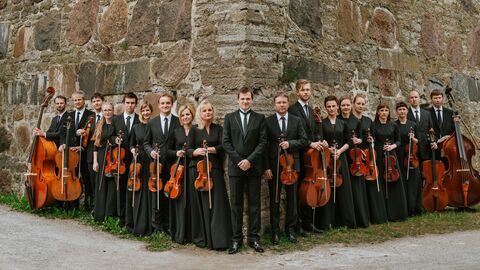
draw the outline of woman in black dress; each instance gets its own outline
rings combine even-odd
[[[116,145],[116,139],[112,122],[114,109],[112,104],[104,101],[102,108],[103,117],[98,123],[93,136],[95,148],[93,154],[93,169],[97,174],[97,178],[95,182],[95,191],[94,220],[98,222],[103,222],[107,216],[117,216],[116,191],[116,186],[113,176],[105,176],[105,160],[106,152],[114,145]]]
[[[352,185],[352,192],[354,207],[356,224],[360,227],[368,227],[370,223],[370,219],[368,205],[368,200],[366,190],[365,177],[364,175],[356,176],[350,172],[351,185]],[[352,114],[352,101],[349,96],[345,96],[340,99],[340,109],[341,113],[338,118],[344,120],[349,134],[351,134],[351,138],[352,150],[354,145],[356,145],[358,149],[363,149],[359,146],[362,142],[362,132],[360,129],[360,120]],[[353,161],[350,156],[350,151],[348,151],[347,159],[348,161],[348,169],[350,171],[350,167]],[[355,134],[352,134],[354,130]]]
[[[411,216],[421,214],[422,206],[422,180],[419,166],[416,167],[410,166],[409,170],[406,165],[408,157],[408,146],[411,139],[414,144],[418,144],[416,123],[407,119],[408,108],[406,103],[402,102],[396,103],[396,111],[398,118],[396,122],[400,133],[401,143],[401,147],[397,148],[397,154],[400,165],[401,172],[404,180],[404,185],[407,202],[408,215]],[[417,153],[413,153],[417,156]],[[408,179],[407,176],[407,171],[408,173]]]
[[[141,182],[140,190],[135,192],[135,201],[133,205],[133,226],[132,233],[141,236],[153,234],[153,230],[151,222],[152,218],[152,208],[150,207],[151,195],[148,186],[148,182],[150,174],[149,170],[150,158],[142,146],[144,141],[148,121],[150,120],[153,109],[151,104],[144,102],[140,107],[140,123],[133,126],[130,139],[130,148],[133,155],[137,157],[137,163],[141,164],[141,170],[139,174],[139,179],[136,179]],[[127,198],[133,198],[133,196],[127,196]]]
[[[183,244],[192,242],[191,206],[191,194],[194,189],[194,187],[190,177],[189,178],[190,173],[188,167],[191,159],[185,156],[186,152],[184,149],[184,144],[188,142],[188,135],[191,128],[193,119],[195,114],[195,108],[190,103],[179,106],[178,113],[181,126],[174,130],[173,140],[169,140],[168,153],[169,157],[173,160],[180,159],[180,164],[184,166],[185,174],[182,181],[180,197],[171,201],[170,218],[170,227],[172,240],[178,243]]]
[[[394,182],[386,182],[384,175],[385,168],[387,164],[385,161],[385,154],[387,151],[396,158],[396,154],[394,150],[400,146],[400,134],[397,126],[394,122],[390,121],[390,117],[388,104],[382,103],[378,105],[375,120],[372,126],[373,138],[375,142],[375,148],[377,155],[377,165],[379,173],[378,175],[380,182],[381,191],[384,196],[385,200],[387,217],[389,221],[405,220],[408,216],[406,199],[403,184],[403,178],[401,174],[398,180]],[[392,164],[398,172],[400,168],[398,161]],[[391,144],[385,144],[388,140]]]
[[[197,108],[196,117],[196,121],[197,125],[190,130],[188,138],[188,146],[187,155],[192,159],[190,164],[191,176],[191,180],[194,182],[198,175],[196,164],[203,159],[208,150],[209,160],[212,164],[212,170],[209,172],[213,182],[213,186],[210,192],[196,190],[192,192],[192,234],[193,242],[198,246],[206,246],[211,249],[225,249],[229,247],[232,234],[231,218],[230,213],[230,205],[224,178],[223,163],[222,128],[220,125],[213,123],[214,116],[214,109],[212,104],[204,99]],[[204,139],[208,144],[208,149],[203,148]]]
[[[340,166],[340,172],[343,179],[342,185],[336,188],[331,180],[331,197],[329,202],[326,206],[319,208],[320,228],[324,229],[329,219],[331,224],[336,227],[341,227],[356,228],[356,223],[350,177],[347,160],[345,153],[349,147],[349,136],[347,127],[343,121],[337,118],[339,100],[334,96],[326,96],[324,103],[328,115],[322,122],[322,129],[324,137],[323,147],[329,147],[332,155],[331,161],[336,158],[337,162],[337,166]],[[333,155],[335,147],[337,148],[335,157]],[[328,214],[332,215],[329,218]]]

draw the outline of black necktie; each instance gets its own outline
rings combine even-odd
[[[305,103],[304,108],[305,114],[308,119],[309,116],[309,112],[307,103],[306,105]]]
[[[75,127],[78,127],[80,119],[80,116],[81,112],[79,111],[78,110],[77,115],[75,122]]]
[[[285,117],[282,116],[280,119],[282,120],[281,131],[285,136],[286,130],[286,121]]]
[[[415,119],[418,124],[419,122],[419,117],[418,110],[415,110]]]
[[[96,122],[97,124],[100,119],[100,114],[97,114]]]
[[[127,128],[127,133],[131,132],[130,131],[130,129],[131,121],[130,123],[131,116],[127,116],[126,126]]]
[[[168,119],[166,116],[165,118],[164,122],[165,120],[164,129],[164,135],[167,135],[168,133]]]
[[[441,110],[439,109],[437,109],[437,118],[439,126],[440,127],[442,127],[442,119]]]
[[[246,112],[240,111],[242,115],[243,113],[243,129],[244,135],[246,135],[246,131],[248,123],[248,115],[250,112],[250,110]]]

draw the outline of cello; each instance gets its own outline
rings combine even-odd
[[[76,169],[79,163],[79,153],[75,152],[70,149],[70,130],[72,122],[72,119],[70,115],[68,115],[66,124],[67,128],[66,135],[66,143],[65,148],[61,151],[57,152],[55,159],[58,169],[59,174],[56,180],[51,182],[51,188],[52,194],[57,200],[62,201],[72,201],[77,200],[80,196],[82,192],[82,187],[81,183],[76,175]]]
[[[350,173],[354,176],[359,176],[366,175],[367,173],[367,168],[364,162],[365,162],[365,155],[364,151],[357,147],[357,144],[353,144],[354,148],[350,150],[350,158],[352,159],[352,163],[350,169]],[[352,130],[352,138],[355,138],[356,136],[355,130]]]
[[[35,135],[33,140],[28,158],[27,165],[28,171],[25,173],[26,179],[24,183],[25,187],[25,194],[28,202],[31,209],[38,209],[52,204],[56,201],[50,191],[49,183],[56,180],[55,165],[55,155],[57,151],[57,148],[54,142],[48,141],[43,137]],[[55,93],[55,89],[52,87],[47,87],[46,94],[42,103],[36,127],[40,128],[44,110]]]
[[[448,195],[448,204],[455,207],[468,207],[477,204],[480,200],[480,177],[478,172],[472,166],[471,160],[473,155],[475,155],[475,147],[472,141],[462,134],[460,126],[458,121],[454,121],[455,133],[449,138],[443,142],[443,151],[448,160],[448,170],[445,174],[444,182]],[[455,108],[455,101],[451,93],[452,89],[449,86],[445,91],[450,106],[455,113],[455,115],[459,115]]]
[[[204,159],[199,161],[197,164],[197,169],[198,175],[194,183],[195,190],[196,189],[200,191],[208,191],[209,202],[209,206],[210,210],[212,206],[211,199],[211,190],[213,187],[213,183],[210,172],[211,172],[213,164],[209,161],[208,147],[208,143],[205,139],[203,142],[203,148],[204,148],[206,152],[204,156]]]
[[[168,182],[166,184],[164,188],[164,192],[165,196],[171,199],[175,199],[179,198],[181,194],[182,188],[181,182],[184,177],[185,171],[185,166],[179,162],[183,159],[185,158],[183,156],[179,156],[177,159],[175,164],[171,166],[170,174],[170,178]],[[186,151],[187,144],[185,142],[183,146],[183,151]]]
[[[365,175],[365,180],[370,181],[376,181],[377,187],[377,191],[380,192],[379,182],[378,177],[378,170],[376,162],[376,154],[373,137],[371,133],[370,128],[367,128],[367,138],[371,138],[372,139],[370,143],[369,144],[369,148],[364,150],[366,158],[367,170],[366,174]]]
[[[440,161],[436,159],[436,155],[435,150],[432,149],[432,155],[431,160],[427,160],[422,163],[422,174],[425,179],[425,183],[422,194],[422,203],[423,207],[427,212],[440,211],[445,209],[448,203],[448,194],[446,189],[443,183],[443,179],[445,172],[445,168],[444,164]],[[429,133],[430,142],[435,142],[434,134],[434,130],[430,128]]]

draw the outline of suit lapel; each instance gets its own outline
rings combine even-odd
[[[246,136],[246,135],[243,130],[242,123],[241,125],[240,111],[238,110],[233,113],[233,117],[238,126],[239,129],[241,133],[243,138],[247,137]]]
[[[250,117],[248,122],[247,125],[246,131],[244,135],[244,138],[246,138],[250,130],[253,125],[253,124],[257,117],[257,114],[252,110],[250,113]]]

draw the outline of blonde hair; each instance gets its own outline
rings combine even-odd
[[[93,134],[92,140],[96,141],[94,142],[95,146],[100,147],[102,146],[101,141],[101,136],[103,129],[104,124],[105,126],[106,121],[104,116],[103,116],[98,123],[95,129],[94,136]],[[113,109],[112,110],[114,109],[113,105],[109,102],[104,102],[102,105],[102,113],[104,107],[109,106]]]
[[[145,108],[149,108],[152,113],[153,111],[153,106],[149,103],[147,101],[143,101],[143,102],[140,107],[140,120],[142,123],[146,120],[143,117],[142,113],[141,113]]]
[[[193,104],[186,102],[188,103],[183,104],[178,108],[177,113],[178,117],[181,118],[181,113],[186,109],[188,109],[192,115],[192,122],[194,118],[195,120],[196,113],[195,108]],[[183,124],[181,120],[180,119],[180,123],[183,127]]]
[[[202,129],[206,126],[202,118],[201,120],[201,111],[204,107],[209,105],[212,107],[213,115],[213,121],[215,118],[215,111],[214,107],[212,103],[206,99],[204,99],[198,106],[196,111],[195,122],[198,126],[199,129]]]

